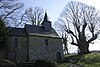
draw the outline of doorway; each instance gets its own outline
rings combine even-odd
[[[61,53],[59,52],[56,53],[57,62],[61,62]]]

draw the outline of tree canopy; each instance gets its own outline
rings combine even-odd
[[[7,27],[5,25],[4,21],[0,19],[0,49],[7,47],[6,46],[7,37],[8,31]]]
[[[98,36],[100,33],[100,18],[99,20],[100,16],[100,13],[95,7],[86,5],[86,4],[79,2],[72,1],[68,3],[65,7],[61,14],[61,18],[60,16],[59,22],[63,22],[63,26],[62,24],[63,27],[60,28],[62,28],[66,31],[69,36],[70,34],[70,37],[68,37],[72,45],[74,45],[78,46],[80,54],[90,53],[89,52],[89,44],[91,43],[98,38]]]
[[[23,6],[23,4],[21,3],[19,3],[15,0],[0,0],[0,49],[7,47],[6,46],[7,39],[8,31],[7,26],[10,26],[17,27],[19,23],[19,20],[22,20],[20,19],[21,17],[19,13],[18,15],[18,13]]]

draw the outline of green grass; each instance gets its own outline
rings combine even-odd
[[[96,52],[92,53],[83,55],[69,55],[65,56],[64,61],[65,62],[59,63],[58,64],[54,61],[52,61],[40,60],[36,61],[36,63],[21,63],[17,64],[17,67],[100,67],[100,52]],[[6,60],[0,60],[0,65],[2,65],[4,67],[5,65],[9,67],[16,67],[16,64],[13,62]]]
[[[100,67],[100,53],[99,52],[95,52],[93,53],[82,55],[74,55],[68,56],[63,60],[66,62],[59,64],[59,67],[74,67],[72,66],[77,67]]]

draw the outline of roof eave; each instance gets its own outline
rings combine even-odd
[[[34,36],[41,37],[53,38],[61,39],[61,37],[57,36],[49,35],[39,34],[35,33],[37,34],[33,33],[35,34],[32,33],[27,34],[30,36]]]

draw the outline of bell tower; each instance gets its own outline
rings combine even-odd
[[[50,31],[52,29],[51,25],[51,21],[48,20],[48,17],[46,11],[45,14],[44,19],[41,25],[43,26],[46,31]]]

